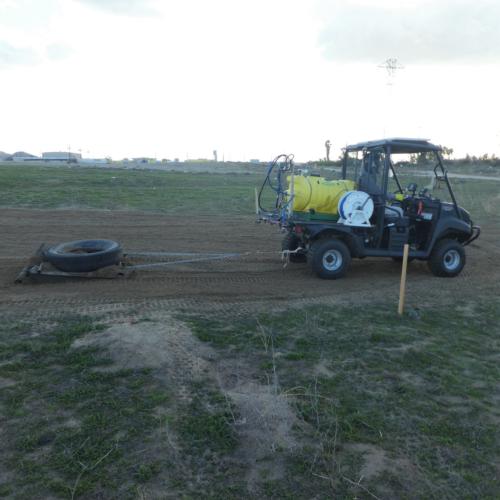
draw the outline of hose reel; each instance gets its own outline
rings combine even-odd
[[[345,225],[360,227],[370,226],[369,220],[373,213],[374,209],[374,204],[370,195],[362,191],[349,191],[343,195],[339,201],[338,208],[339,215],[340,217],[338,222]]]

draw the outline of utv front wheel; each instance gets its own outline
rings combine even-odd
[[[465,264],[466,260],[465,252],[463,246],[455,240],[445,239],[436,243],[429,260],[428,265],[431,271],[435,276],[444,277],[455,277],[461,272]]]
[[[315,242],[311,245],[309,258],[312,270],[319,278],[326,279],[337,279],[343,277],[346,273],[350,263],[351,259],[349,248],[341,241],[337,239],[322,239]]]

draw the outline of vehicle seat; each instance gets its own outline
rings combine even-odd
[[[384,223],[385,227],[392,226],[399,229],[397,230],[406,232],[409,225],[410,225],[410,221],[409,217],[405,216],[402,207],[395,205],[386,205],[384,208]]]
[[[385,211],[385,219],[394,219],[401,218],[405,215],[404,214],[403,208],[397,205],[385,205],[384,209]]]

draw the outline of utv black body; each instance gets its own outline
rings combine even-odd
[[[465,264],[464,247],[480,236],[480,228],[474,225],[468,212],[458,205],[440,154],[441,148],[425,140],[396,138],[365,142],[347,146],[344,154],[341,178],[356,181],[359,190],[368,193],[374,202],[374,209],[368,227],[355,227],[332,221],[319,220],[292,212],[283,224],[287,231],[282,250],[290,250],[290,260],[294,262],[309,261],[317,276],[327,279],[335,279],[344,275],[352,258],[377,257],[390,257],[396,260],[402,260],[404,244],[409,244],[409,260],[418,259],[428,261],[431,270],[436,276],[451,277],[458,275]],[[449,201],[445,202],[433,197],[428,189],[417,190],[415,182],[403,189],[398,178],[391,157],[398,154],[423,154],[434,163],[434,182],[444,185],[449,194]],[[394,183],[395,191],[389,191],[389,182]],[[354,155],[357,161],[351,161]]]

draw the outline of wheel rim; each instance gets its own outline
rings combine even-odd
[[[450,249],[444,254],[443,259],[443,264],[446,270],[449,271],[455,271],[459,266],[461,261],[461,257],[458,251],[454,249]]]
[[[343,260],[342,254],[337,250],[332,249],[325,252],[323,255],[322,263],[324,268],[329,271],[336,271],[342,266]]]

